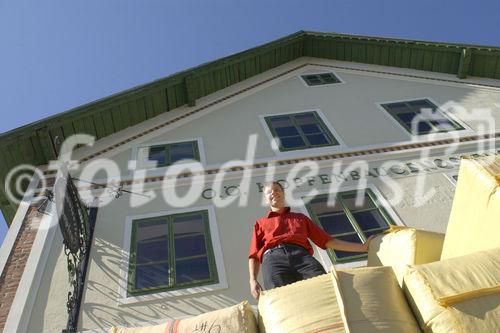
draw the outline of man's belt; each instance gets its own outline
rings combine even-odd
[[[292,247],[293,248],[298,248],[303,249],[307,251],[305,248],[299,245],[288,243],[281,243],[274,247],[266,250],[263,254],[263,257],[268,253],[272,252],[273,250],[281,248],[284,249]]]

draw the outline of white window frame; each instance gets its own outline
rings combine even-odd
[[[263,114],[259,115],[259,119],[269,140],[272,149],[276,156],[285,157],[304,157],[304,152],[316,154],[332,153],[344,150],[348,147],[341,138],[339,134],[330,123],[322,111],[318,108],[314,109],[310,109],[270,114]],[[323,147],[309,148],[299,149],[287,151],[280,151],[278,143],[275,137],[273,137],[272,133],[266,121],[265,117],[270,117],[302,113],[306,112],[316,112],[326,127],[334,137],[338,143],[338,145],[327,146]]]
[[[423,97],[413,98],[394,100],[378,102],[375,103],[376,107],[383,112],[385,116],[389,118],[391,122],[405,134],[405,136],[409,137],[411,141],[423,141],[444,139],[449,138],[458,134],[458,138],[459,137],[469,136],[477,133],[473,129],[462,120],[457,117],[453,114],[447,112],[441,109],[438,103],[430,97]],[[414,135],[411,133],[394,118],[382,105],[385,104],[407,102],[416,101],[421,100],[427,100],[434,104],[438,109],[436,110],[446,117],[456,122],[464,128],[463,130],[455,130],[447,132],[432,133],[428,134],[418,135]]]
[[[457,183],[457,180],[454,179],[453,176],[458,176],[458,170],[455,171],[457,172],[451,172],[442,174],[456,187]]]
[[[346,83],[335,71],[331,70],[323,70],[319,69],[321,70],[309,71],[305,71],[297,75],[297,76],[302,83],[306,88],[313,88],[329,86],[333,85],[337,85],[346,84]],[[334,75],[340,82],[328,84],[316,85],[312,86],[308,85],[304,78],[301,76],[308,75],[312,75],[327,74],[325,73],[330,73]]]
[[[206,166],[206,155],[204,147],[203,140],[200,136],[196,138],[187,138],[180,140],[176,140],[158,141],[145,143],[132,147],[132,156],[130,161],[135,162],[135,168],[131,168],[133,172],[133,170],[158,170],[160,174],[164,174],[166,170],[169,166],[155,167],[155,162],[149,162],[146,160],[141,159],[139,155],[141,150],[147,148],[157,146],[175,144],[189,142],[193,142],[193,141],[197,143],[200,160],[200,163],[204,166]],[[189,161],[184,163],[189,164]]]
[[[227,276],[225,270],[222,250],[216,217],[215,210],[211,204],[207,206],[200,206],[181,209],[162,211],[146,214],[130,216],[126,216],[123,240],[122,255],[122,262],[120,266],[119,291],[119,297],[118,301],[119,305],[163,299],[182,296],[191,296],[200,293],[209,292],[228,288]],[[210,234],[218,277],[218,283],[207,285],[167,291],[161,291],[149,294],[137,296],[127,296],[127,291],[128,275],[130,262],[130,250],[132,234],[132,226],[134,220],[164,216],[191,212],[203,210],[208,211]]]
[[[315,247],[315,252],[318,253],[323,265],[327,270],[334,266],[339,269],[362,267],[367,266],[367,260],[361,260],[343,263],[334,264],[331,260],[326,250],[321,249],[314,244],[311,245]],[[401,226],[405,226],[401,218],[397,214],[384,196],[373,183],[368,183],[364,189],[370,189],[375,195],[379,202],[396,225]],[[309,194],[310,190],[308,191],[301,191],[296,193],[296,199],[301,201],[302,205],[293,208],[312,219],[307,210],[304,198],[312,198]],[[340,186],[337,193],[348,191],[357,190],[359,186],[353,185],[349,185],[347,186]],[[314,196],[327,194],[331,194],[328,188],[323,190],[318,190]]]

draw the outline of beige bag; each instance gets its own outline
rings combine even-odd
[[[258,333],[256,320],[251,307],[246,300],[234,306],[219,310],[214,311],[196,316],[196,317],[179,320],[171,320],[164,324],[153,326],[137,328],[111,328],[108,333],[191,333],[195,332],[206,333],[232,333],[236,332],[249,333]]]
[[[445,235],[440,233],[425,231],[407,227],[392,227],[388,232],[374,238],[370,243],[367,266],[390,266],[392,267],[400,285],[402,285],[403,278],[409,265],[422,264],[437,261],[440,259],[443,243]]]
[[[477,252],[469,255],[411,267],[404,279],[404,289],[416,316],[425,332],[500,332],[500,248],[490,250]]]
[[[441,259],[446,259],[500,246],[500,156],[490,158],[462,159],[459,172],[459,176],[445,238]]]
[[[416,333],[421,332],[401,290],[391,267],[365,267],[346,270],[332,270],[333,283],[341,301],[340,307],[343,313],[343,317],[350,333],[382,332],[391,333]]]
[[[258,305],[259,313],[259,327],[261,333],[290,333],[295,332],[299,333],[326,332],[345,332],[343,322],[340,316],[335,293],[330,274],[324,274],[313,278],[301,281],[285,286],[266,291],[261,294]]]

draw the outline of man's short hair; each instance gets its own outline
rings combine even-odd
[[[280,182],[276,181],[269,181],[264,184],[263,189],[271,186],[276,185],[280,187],[283,192],[284,192],[284,188]]]

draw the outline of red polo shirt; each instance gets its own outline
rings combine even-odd
[[[301,213],[296,213],[290,212],[290,208],[286,207],[282,213],[269,211],[267,215],[257,220],[254,226],[249,252],[249,258],[255,258],[262,262],[262,257],[265,251],[282,243],[286,243],[295,244],[304,247],[312,255],[313,249],[308,240],[309,237],[320,248],[325,249],[325,245],[332,237],[322,229],[312,222],[310,218]]]

